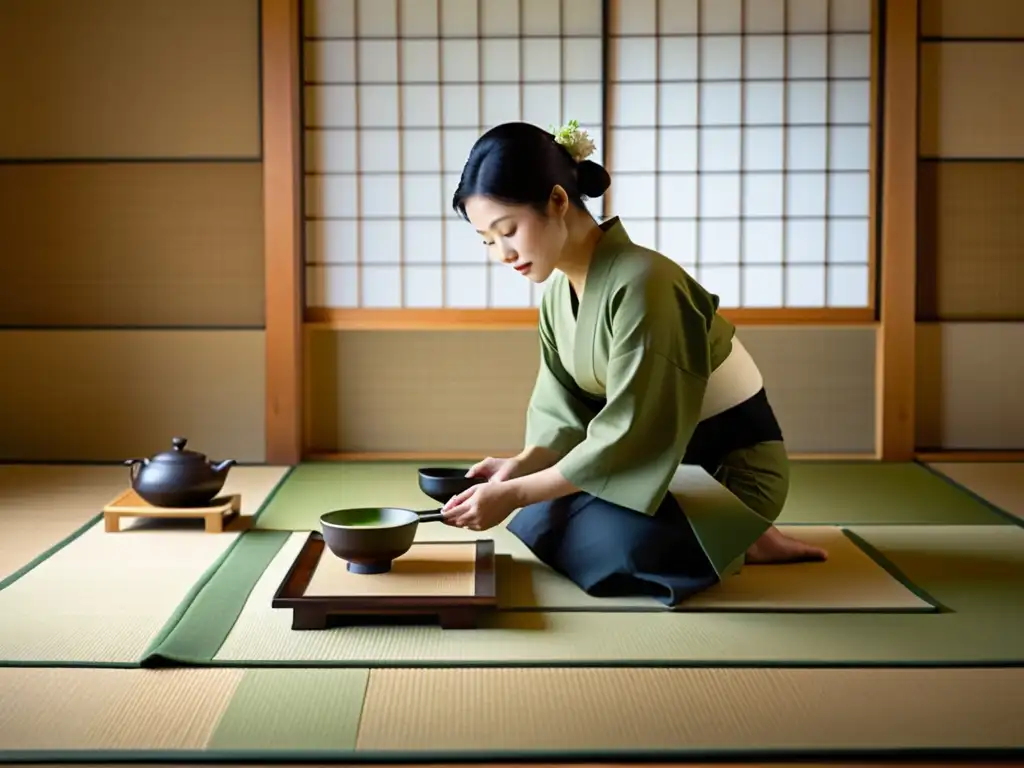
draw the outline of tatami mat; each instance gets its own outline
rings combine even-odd
[[[1024,705],[1024,669],[869,670],[729,669],[710,667],[683,669],[654,668],[301,670],[201,669],[145,670],[0,668],[0,761],[159,761],[184,764],[194,760],[355,759],[493,759],[505,757],[630,756],[769,758],[773,755],[828,754],[841,758],[847,750],[909,754],[916,750],[1024,748],[1018,713]]]
[[[910,463],[799,461],[793,463],[790,495],[779,522],[807,524],[973,524],[1004,525],[1008,521],[968,494],[950,485],[921,465]],[[359,506],[401,506],[421,510],[436,509],[438,505],[418,489],[417,469],[424,465],[469,466],[455,462],[344,462],[304,463],[297,467],[257,523],[260,528],[279,530],[317,530],[319,516],[330,509]]]
[[[1008,513],[1024,520],[1024,462],[936,462],[928,465],[934,469],[991,504]]]
[[[828,665],[1020,663],[1024,659],[1019,640],[1024,620],[1024,529],[1013,526],[860,526],[851,530],[946,609],[941,613],[873,612],[685,612],[503,611],[489,617],[479,630],[442,630],[435,626],[370,625],[314,631],[292,631],[290,610],[271,608],[272,598],[305,535],[265,531],[247,535],[225,563],[155,653],[162,658],[204,664],[361,666],[510,665],[662,664],[775,665]],[[963,569],[978,565],[973,575]]]
[[[10,577],[71,535],[100,513],[103,506],[125,487],[129,476],[127,467],[47,465],[0,466],[0,586]]]
[[[110,669],[1,668],[0,673],[0,753],[26,750],[52,752],[68,750],[204,750],[244,675],[244,670],[222,669],[127,670]]]
[[[909,524],[954,525],[1004,525],[1007,521],[982,503],[938,478],[924,467],[914,463],[856,461],[852,462],[793,461],[789,496],[778,523],[841,523],[866,525]]]
[[[1019,712],[1024,703],[1024,670],[609,669],[506,669],[376,670],[371,673],[357,743],[361,750],[469,752],[568,751],[607,755],[618,751],[737,751],[880,749],[1024,746]]]
[[[238,530],[214,535],[203,532],[201,521],[125,521],[121,532],[106,533],[101,520],[0,591],[0,664],[35,663],[135,664],[141,661],[150,645],[156,642],[183,602],[187,602],[239,536]],[[244,515],[257,511],[284,474],[285,468],[271,467],[235,467],[224,490],[242,494]],[[97,496],[99,507],[111,499]]]
[[[0,663],[27,662],[52,662],[133,663],[140,660],[190,591],[236,540],[238,533],[208,534],[195,530],[166,529],[105,533],[102,521],[2,591],[0,597]]]
[[[746,566],[739,574],[712,588],[688,599],[675,609],[682,611],[720,610],[725,611],[843,611],[932,610],[934,606],[908,588],[879,565],[839,528],[823,526],[787,526],[782,529],[790,536],[825,549],[829,554],[827,561],[769,566]],[[499,561],[499,594],[502,607],[510,609],[603,611],[618,608],[658,608],[662,605],[651,598],[598,598],[589,596],[569,580],[533,558],[528,559],[503,557]]]
[[[245,675],[232,701],[225,711],[208,745],[210,749],[238,751],[248,750],[305,752],[327,750],[349,750],[355,745],[369,671],[364,669],[315,669],[299,670],[277,669],[249,669]]]
[[[956,615],[977,619],[974,628],[982,645],[987,634],[1024,631],[1024,626],[1018,628],[1016,621],[1024,622],[1024,528],[1013,526],[963,526],[957,527],[874,526],[853,528],[852,532],[863,537],[884,557],[898,566],[911,582],[922,586],[933,597]],[[995,616],[1001,623],[990,627],[982,616]],[[1021,642],[1019,657],[1024,661],[1024,642]]]

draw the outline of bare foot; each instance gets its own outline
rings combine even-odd
[[[773,525],[769,530],[762,535],[747,551],[745,560],[746,564],[779,564],[826,560],[828,556],[827,551],[787,536],[780,531]]]

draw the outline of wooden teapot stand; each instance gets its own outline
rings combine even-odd
[[[120,520],[125,517],[132,518],[203,519],[206,533],[221,533],[239,515],[241,508],[241,494],[226,495],[216,498],[209,505],[198,508],[169,508],[153,506],[142,499],[133,489],[129,488],[104,507],[103,512],[105,532],[120,532]]]

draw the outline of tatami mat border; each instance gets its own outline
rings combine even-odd
[[[580,762],[595,764],[690,762],[710,763],[863,762],[887,762],[928,761],[945,765],[956,762],[975,766],[980,760],[1015,764],[1024,760],[1024,747],[988,748],[912,748],[797,749],[735,749],[719,748],[699,749],[560,751],[556,750],[486,751],[361,751],[357,750],[289,751],[272,752],[235,750],[129,751],[104,750],[90,751],[0,751],[0,764],[123,764],[127,763],[202,764],[240,763],[249,764],[338,764],[359,765],[414,764],[418,765],[465,764]]]
[[[1024,527],[1024,519],[998,506],[991,501],[965,485],[951,477],[929,463],[917,461],[920,465],[933,475],[968,495],[973,499],[1004,519],[1009,523],[1019,527]],[[1024,473],[1024,462],[1021,467]]]
[[[74,541],[82,536],[102,519],[102,513],[97,513],[76,530],[58,542],[6,577],[0,580],[0,591],[14,583],[63,549]]]
[[[143,658],[149,657],[153,652],[168,636],[179,623],[187,611],[220,568],[228,559],[232,553],[246,537],[244,531],[208,571],[201,580],[196,583],[168,621],[161,633],[152,643]],[[294,470],[295,466],[289,466],[253,515],[253,523],[263,513],[286,482]]]
[[[933,611],[906,609],[894,610],[889,612],[905,613],[920,612],[934,612],[945,613],[952,612],[951,608],[943,604],[921,586],[912,580],[894,563],[872,544],[860,535],[844,527],[841,527],[843,534],[878,566],[884,570],[895,580],[901,584],[909,591],[932,607]],[[885,613],[885,610],[874,610],[869,612]]]
[[[218,566],[218,571],[237,557],[241,562],[240,568],[231,574],[242,578],[213,582],[215,572],[199,586],[192,598],[183,604],[175,622],[169,623],[159,639],[153,643],[142,661],[142,666],[161,666],[169,664],[215,666],[274,666],[251,663],[227,664],[212,661],[240,615],[251,592],[267,567],[290,536],[290,532],[249,531],[234,543]],[[194,612],[201,612],[207,603],[215,608],[203,621],[189,625],[182,623]],[[185,648],[196,648],[196,643],[202,650],[199,658],[193,653],[186,653]],[[311,665],[295,664],[300,667]]]

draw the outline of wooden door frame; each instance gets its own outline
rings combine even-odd
[[[301,25],[300,0],[260,0],[260,17],[265,283],[265,461],[269,464],[294,465],[303,459],[303,324],[302,143],[301,95],[303,77],[300,68]]]

